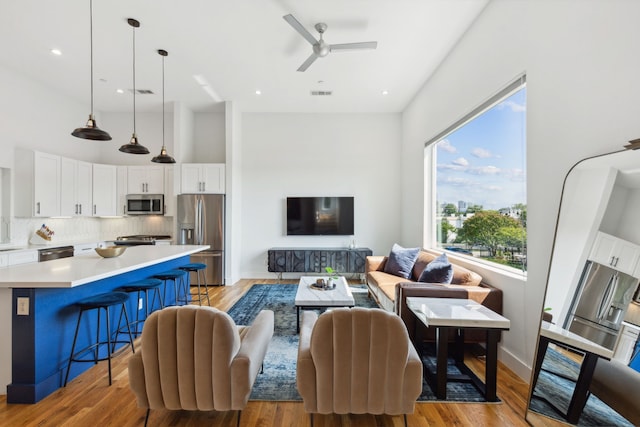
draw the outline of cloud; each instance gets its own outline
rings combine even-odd
[[[455,165],[456,165],[465,167],[469,165],[469,161],[462,157],[460,157],[456,159],[451,162]]]
[[[494,166],[484,166],[482,167],[468,168],[468,173],[475,175],[497,175],[501,173],[501,169]]]
[[[465,178],[453,177],[443,177],[438,179],[439,184],[458,186],[473,186],[477,184],[477,183],[471,180]]]
[[[455,153],[457,152],[457,148],[451,145],[451,144],[448,139],[444,139],[437,143],[437,148],[440,150],[445,151],[449,153]]]
[[[462,171],[466,170],[466,167],[454,164],[438,164],[437,166],[438,170],[447,170],[458,171]]]
[[[504,101],[497,105],[497,108],[500,109],[506,108],[510,108],[512,112],[522,112],[526,111],[526,106],[515,102],[512,100],[506,100],[508,101]]]
[[[481,148],[476,148],[472,151],[472,155],[479,158],[490,158],[495,156],[488,150]]]

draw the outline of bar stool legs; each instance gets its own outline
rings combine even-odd
[[[165,306],[174,305],[179,305],[179,303],[183,302],[187,305],[189,302],[189,297],[188,293],[185,294],[183,299],[180,295],[180,290],[185,287],[184,277],[186,273],[179,269],[175,269],[156,274],[152,277],[164,281],[164,296]],[[174,286],[175,298],[175,304],[170,304],[166,296],[167,281],[173,281]],[[181,285],[178,284],[178,278],[180,281]]]
[[[160,279],[151,278],[129,283],[115,290],[129,294],[135,292],[136,292],[136,319],[129,324],[130,329],[132,327],[132,334],[136,337],[142,334],[142,330],[139,325],[144,323],[152,310],[155,299],[158,298],[159,305],[159,309],[164,308],[163,298],[159,288],[163,283]],[[140,320],[140,306],[139,306],[142,294],[144,294],[144,305],[145,309],[144,318]],[[153,292],[151,303],[149,306],[149,292]],[[122,328],[119,328],[116,334],[116,339],[119,333],[123,333]],[[122,320],[123,313],[121,312],[118,324],[119,326]]]
[[[202,305],[202,301],[206,295],[207,304],[210,306],[210,300],[208,292],[208,286],[206,280],[206,275],[204,270],[206,269],[206,264],[200,263],[189,263],[178,268],[186,272],[195,272],[197,279],[197,285],[198,291],[197,296],[198,296],[197,300],[200,305]],[[192,294],[192,301],[196,301],[196,299]],[[203,280],[203,285],[201,282],[201,273]],[[204,286],[204,292],[202,291],[201,286]]]
[[[80,310],[71,350],[64,382],[64,387],[66,387],[68,380],[72,362],[92,362],[97,365],[98,361],[108,360],[108,367],[109,385],[112,385],[111,364],[111,357],[115,349],[116,343],[126,343],[131,345],[132,350],[135,354],[133,339],[129,325],[128,316],[126,310],[126,303],[128,299],[128,294],[123,292],[112,292],[85,299],[77,303]],[[84,312],[97,309],[97,326],[95,343],[88,346],[76,352],[75,349],[82,318]],[[124,315],[129,339],[128,341],[118,341],[116,336],[112,341],[110,324],[109,307],[121,305],[121,311]],[[100,341],[100,309],[105,309],[106,330],[107,334],[106,341]],[[107,356],[100,358],[99,352],[100,346],[106,346],[107,350]],[[93,353],[93,357],[89,359],[79,358],[86,353]],[[119,321],[117,329],[121,329]]]

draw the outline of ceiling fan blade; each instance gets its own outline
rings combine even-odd
[[[346,43],[344,44],[334,44],[330,45],[330,51],[339,50],[349,50],[372,49],[377,49],[377,44],[376,40],[371,42]]]
[[[306,70],[318,57],[319,56],[314,53],[313,52],[305,61],[297,70],[297,71],[302,72],[306,71]]]
[[[312,45],[313,45],[319,42],[311,35],[293,15],[289,14],[282,17],[284,18],[288,23]]]

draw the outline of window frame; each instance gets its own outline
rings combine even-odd
[[[424,246],[434,253],[446,253],[448,257],[472,264],[476,264],[493,271],[521,278],[526,281],[527,271],[501,264],[447,250],[437,246],[437,224],[436,199],[437,189],[436,180],[437,168],[435,150],[437,150],[436,143],[445,138],[520,90],[526,87],[526,73],[517,78],[449,126],[425,142],[424,149],[424,162],[425,168],[424,179],[430,181],[424,185],[424,214],[423,222],[425,226],[423,236]]]

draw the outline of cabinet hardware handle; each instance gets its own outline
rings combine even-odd
[[[617,266],[619,259],[619,257],[617,257],[615,258],[615,262],[614,266]]]
[[[82,205],[80,204],[78,206],[79,208],[79,212],[78,212],[81,216],[82,214]]]
[[[614,264],[615,256],[612,256],[609,264],[612,266],[614,266]]]
[[[95,216],[96,212],[96,206],[94,203],[93,208],[93,213]]]
[[[39,214],[40,214],[40,202],[37,202],[36,205],[36,213]]]
[[[78,211],[78,204],[75,204],[75,214],[76,214],[80,213]]]

